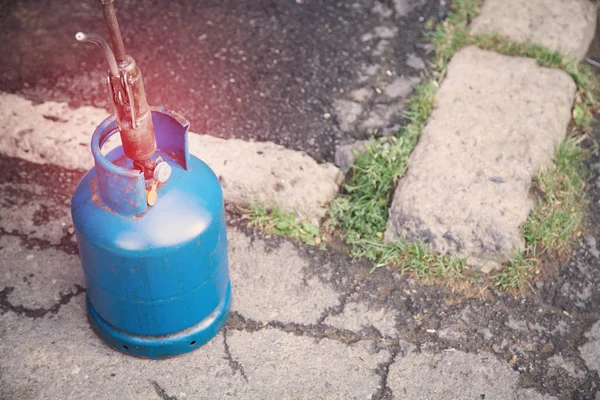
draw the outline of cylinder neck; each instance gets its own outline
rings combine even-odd
[[[123,154],[123,148],[117,148],[106,155],[102,155],[102,147],[111,136],[118,133],[118,129],[115,116],[111,116],[102,122],[97,128],[92,136],[91,149],[95,161],[96,181],[95,192],[100,202],[116,213],[126,216],[132,216],[142,214],[149,210],[146,197],[147,183],[143,173],[136,169],[119,166],[112,161]],[[188,142],[187,137],[189,126],[189,122],[175,112],[159,107],[152,107],[152,118],[155,128],[158,148],[164,153],[171,154],[175,159],[180,160],[181,166],[185,171],[190,169]]]

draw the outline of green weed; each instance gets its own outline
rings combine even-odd
[[[492,281],[495,287],[504,292],[508,291],[521,292],[526,288],[533,289],[530,283],[536,269],[536,260],[525,255],[525,253],[520,252],[507,263],[502,270],[492,275]]]
[[[250,226],[254,226],[264,232],[269,234],[288,237],[305,243],[312,246],[318,246],[324,244],[319,234],[319,230],[317,226],[301,219],[294,213],[283,213],[278,206],[269,208],[261,204],[255,203],[251,203],[250,207],[244,210],[244,218],[248,220]]]
[[[584,192],[585,181],[582,175],[582,157],[583,153],[579,145],[579,140],[574,138],[567,138],[561,145],[554,159],[555,167],[539,173],[534,180],[534,185],[541,194],[522,229],[526,241],[529,245],[529,253],[534,257],[550,249],[559,253],[567,252],[571,240],[581,232],[583,226],[584,212],[585,207]]]
[[[589,67],[537,45],[511,42],[495,34],[471,35],[467,25],[479,12],[480,1],[476,0],[454,0],[448,18],[426,34],[436,48],[429,72],[408,100],[404,112],[405,126],[393,137],[371,139],[364,153],[358,156],[342,192],[330,205],[326,224],[340,234],[355,257],[364,257],[373,262],[375,268],[383,266],[396,266],[404,273],[410,273],[423,280],[442,280],[449,285],[475,281],[475,274],[464,259],[434,253],[428,245],[420,242],[385,243],[383,238],[388,216],[388,206],[395,183],[406,171],[408,158],[432,112],[435,93],[445,74],[447,63],[458,50],[471,45],[506,55],[534,58],[540,66],[563,69],[572,77],[577,86],[576,103],[573,110],[573,118],[577,131],[585,133],[593,120],[592,110],[597,107],[595,76]],[[568,138],[560,147],[555,157],[555,166],[538,174],[533,182],[538,192],[542,193],[522,229],[527,245],[526,250],[516,255],[505,265],[503,270],[492,274],[489,281],[501,291],[521,291],[531,287],[530,281],[537,268],[537,256],[549,250],[564,252],[582,229],[585,203],[583,196],[584,179],[581,174],[581,151],[578,139]],[[323,241],[316,226],[301,220],[293,213],[287,214],[278,209],[255,204],[245,214],[251,224],[270,234],[287,236],[311,245],[323,245]]]

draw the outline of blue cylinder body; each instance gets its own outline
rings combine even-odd
[[[92,326],[98,335],[114,348],[133,355],[154,358],[173,356],[194,350],[216,335],[227,319],[230,303],[226,229],[223,199],[219,180],[207,165],[189,153],[187,144],[188,122],[178,115],[162,108],[154,108],[152,113],[158,150],[153,158],[161,157],[172,166],[171,178],[157,187],[158,201],[151,207],[147,205],[146,192],[153,183],[134,169],[119,146],[104,157],[100,149],[110,136],[118,133],[114,116],[104,121],[92,135],[92,150],[96,165],[81,180],[72,199],[72,214],[86,283],[88,316]]]

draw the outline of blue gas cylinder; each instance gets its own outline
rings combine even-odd
[[[103,340],[116,349],[132,355],[153,358],[174,356],[196,349],[216,335],[227,319],[230,303],[226,227],[222,192],[218,178],[204,162],[189,154],[187,138],[189,123],[176,113],[162,108],[153,108],[152,113],[157,149],[152,159],[160,157],[171,167],[171,176],[164,184],[144,178],[144,174],[134,168],[120,146],[104,156],[101,151],[103,144],[118,131],[114,115],[103,121],[93,134],[91,148],[96,165],[83,177],[76,190],[72,202],[72,214],[86,283],[88,316],[93,329]],[[156,204],[148,206],[147,193],[155,189]]]

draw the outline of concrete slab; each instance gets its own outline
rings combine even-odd
[[[105,110],[87,106],[76,109],[70,108],[66,102],[58,102],[50,101],[39,104],[35,104],[21,96],[5,93],[0,93],[0,129],[3,133],[0,137],[0,150],[3,154],[13,157],[18,157],[29,161],[43,164],[48,163],[71,169],[81,168],[86,170],[91,168],[94,164],[90,149],[91,136],[98,124],[109,115]]]
[[[113,399],[117,397],[121,399],[183,398],[220,398],[231,396],[245,380],[229,366],[224,346],[224,336],[220,335],[198,350],[176,358],[159,361],[140,359],[124,355],[105,346],[89,327],[85,313],[85,298],[80,294],[63,306],[57,314],[35,319],[31,319],[11,312],[0,315],[0,399]]]
[[[239,394],[239,398],[270,399],[370,399],[380,386],[380,378],[376,371],[378,365],[386,362],[391,355],[385,350],[376,351],[371,341],[361,341],[350,346],[328,339],[317,340],[272,329],[268,329],[255,332],[227,331],[227,341],[232,358],[242,366],[249,385]]]
[[[343,176],[342,172],[331,163],[320,164],[306,154],[288,149],[270,142],[247,142],[236,139],[227,140],[205,135],[189,134],[190,151],[208,164],[221,179],[225,200],[233,204],[246,205],[252,201],[278,206],[286,212],[294,212],[316,224],[324,215],[328,204],[336,195]],[[71,169],[90,169],[94,164],[89,148],[90,138],[97,125],[109,115],[103,110],[91,107],[72,109],[66,103],[48,102],[35,105],[19,95],[0,93],[0,129],[3,133],[0,137],[0,153],[42,164],[48,163]],[[37,208],[28,211],[34,212]]]
[[[232,283],[233,303],[231,308],[247,318],[266,323],[273,320],[306,324],[315,324],[327,308],[339,305],[339,294],[331,286],[320,281],[318,277],[307,274],[308,261],[301,256],[293,244],[284,241],[277,249],[268,248],[264,240],[258,239],[252,240],[242,233],[234,229],[229,229],[228,233],[229,249],[230,275]]]
[[[529,42],[549,48],[579,59],[583,58],[594,36],[597,17],[596,5],[588,0],[484,0],[480,15],[474,19],[471,25],[473,33],[497,33],[506,38],[518,42]]]
[[[18,184],[5,182],[0,184],[0,203],[2,207],[2,213],[0,213],[0,227],[8,232],[15,231],[26,235],[31,238],[40,239],[55,245],[59,244],[72,226],[69,204],[58,203],[56,198],[47,195],[45,188],[36,184]]]
[[[330,315],[325,319],[324,324],[330,325],[340,329],[345,329],[357,332],[363,329],[372,327],[379,331],[380,334],[385,337],[397,337],[397,331],[395,327],[396,322],[394,310],[389,310],[382,308],[371,309],[365,304],[361,302],[349,302],[344,305],[343,313],[335,315]]]
[[[343,172],[347,172],[351,167],[360,154],[366,151],[368,140],[361,140],[341,145],[336,148],[335,157],[335,163]]]
[[[538,67],[533,59],[509,57],[469,47],[458,52],[449,63],[447,76],[436,96],[435,110],[408,162],[408,172],[398,183],[391,206],[386,235],[388,242],[404,236],[411,240],[420,239],[430,243],[435,251],[469,256],[473,265],[490,267],[507,260],[513,252],[523,248],[524,244],[519,227],[525,222],[532,205],[529,190],[534,173],[549,166],[557,146],[564,137],[571,118],[571,108],[574,98],[575,84],[565,71]]]
[[[481,352],[476,354],[463,352],[453,349],[448,349],[437,354],[412,352],[404,357],[400,358],[390,366],[388,377],[388,384],[395,397],[416,400],[445,399],[476,399],[531,400],[556,400],[555,397],[541,395],[533,390],[523,390],[518,388],[519,373],[511,369],[507,363],[499,360],[492,354]]]
[[[487,394],[502,393],[501,399],[538,400],[542,392],[561,398],[594,397],[597,374],[594,369],[596,334],[589,326],[598,298],[597,282],[600,272],[586,246],[577,248],[573,262],[562,264],[551,281],[545,280],[540,296],[515,298],[499,295],[484,299],[459,297],[440,286],[423,285],[385,268],[370,274],[370,265],[353,262],[335,251],[325,252],[289,243],[284,239],[263,236],[242,228],[233,216],[229,231],[231,249],[234,313],[222,334],[192,354],[164,361],[141,360],[125,356],[105,346],[91,331],[86,318],[78,264],[71,243],[56,245],[29,239],[25,233],[0,233],[0,395],[1,399],[82,399],[122,399],[283,398],[412,398],[404,393],[423,393],[425,398],[465,398],[452,393],[470,393],[473,382]],[[14,192],[11,199],[37,204],[44,199],[56,202],[56,206],[68,211],[68,204],[64,202],[66,179],[76,180],[77,174],[51,166],[43,166],[0,156],[2,179],[14,185],[39,185],[35,193],[23,186],[22,199]],[[470,350],[469,355],[448,357],[443,350],[452,347]],[[46,173],[64,178],[55,193],[56,182],[46,179]],[[445,379],[453,392],[436,395]],[[591,296],[582,302],[580,291],[592,285]],[[506,370],[520,371],[516,385]],[[497,360],[484,353],[474,353],[492,348]],[[519,389],[519,382],[530,387],[526,390]],[[561,289],[570,282],[569,291]],[[396,382],[401,370],[403,379]],[[509,369],[504,360],[511,360]]]
[[[59,303],[64,295],[78,292],[80,288],[85,286],[80,261],[77,255],[69,255],[61,251],[53,249],[26,248],[21,245],[21,239],[13,236],[0,236],[0,279],[1,283],[0,289],[7,287],[11,288],[7,296],[8,301],[14,306],[22,306],[32,310],[39,308],[48,309]]]
[[[587,340],[587,342],[580,347],[579,350],[581,356],[590,370],[596,370],[600,375],[600,322],[596,322],[587,333],[584,335]]]
[[[271,206],[277,206],[283,211],[295,213],[317,225],[325,214],[329,203],[337,194],[344,175],[337,167],[330,163],[319,164],[312,158],[304,153],[291,150],[270,142],[248,142],[237,139],[222,139],[206,135],[189,135],[190,152],[204,161],[210,166],[220,179],[226,201],[237,205],[246,205],[254,201]]]

